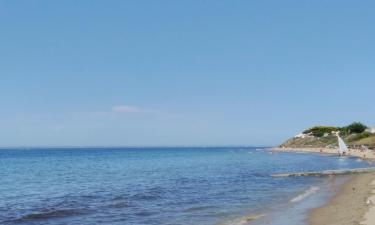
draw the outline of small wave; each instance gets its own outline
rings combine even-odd
[[[249,215],[241,217],[236,219],[230,220],[226,222],[219,224],[220,225],[245,225],[251,222],[265,216],[267,214],[258,214],[254,215]]]
[[[43,212],[27,214],[13,221],[14,222],[30,221],[37,220],[44,220],[53,218],[57,218],[73,216],[83,214],[83,212],[79,210],[67,209],[63,210],[54,210]]]
[[[298,202],[317,192],[320,188],[315,186],[312,186],[309,188],[301,194],[291,199],[290,202]]]
[[[134,194],[134,195],[130,197],[135,200],[155,200],[161,198],[162,194],[164,194],[165,191],[163,189],[159,188],[152,188],[147,190],[146,190],[142,192]]]

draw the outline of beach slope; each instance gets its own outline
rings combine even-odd
[[[375,173],[365,173],[361,174],[351,175],[351,178],[345,183],[334,197],[325,205],[319,208],[313,210],[309,218],[309,224],[312,225],[359,225],[357,224],[370,225],[375,224],[375,210],[374,205],[371,201],[372,196],[375,189]]]

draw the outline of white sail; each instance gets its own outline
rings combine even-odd
[[[338,135],[337,135],[339,147],[339,150],[338,150],[340,154],[344,153],[344,152],[348,151],[348,149],[345,143],[342,138]]]

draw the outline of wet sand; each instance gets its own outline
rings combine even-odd
[[[375,225],[375,172],[349,175],[351,177],[346,183],[341,186],[334,197],[321,207],[312,210],[308,220],[309,225]],[[313,153],[328,154],[332,154],[337,155],[337,149],[325,148],[273,148],[272,151],[279,152]],[[368,150],[369,151],[364,151],[357,149],[351,149],[347,155],[373,161],[375,157],[374,151]]]
[[[343,185],[339,189],[337,193],[327,204],[312,211],[308,220],[310,225],[363,225],[370,225],[375,224],[375,173],[366,173],[362,174],[350,175],[350,179]],[[372,199],[373,203],[370,202]]]

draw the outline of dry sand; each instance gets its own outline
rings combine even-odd
[[[366,225],[371,225],[375,224],[375,205],[374,207],[375,201],[375,180],[373,180],[370,185],[372,189],[371,191],[371,195],[367,198],[366,202],[369,207],[368,211],[365,213],[364,218],[364,219],[361,224]]]
[[[365,214],[369,211],[370,207],[373,211],[372,205],[368,204],[368,199],[374,187],[370,184],[375,178],[375,173],[365,173],[363,174],[351,175],[351,179],[341,187],[341,190],[325,205],[312,211],[309,220],[309,225],[357,225],[362,224],[366,225],[375,224],[375,220],[370,219],[367,223],[363,223]],[[370,216],[374,216],[373,212]]]
[[[311,153],[331,154],[337,155],[338,154],[338,150],[337,149],[327,148],[273,148],[270,150],[277,152],[286,152]],[[357,149],[349,149],[348,153],[346,154],[349,156],[357,157],[365,159],[375,159],[375,151],[371,150],[365,150],[365,151]]]

